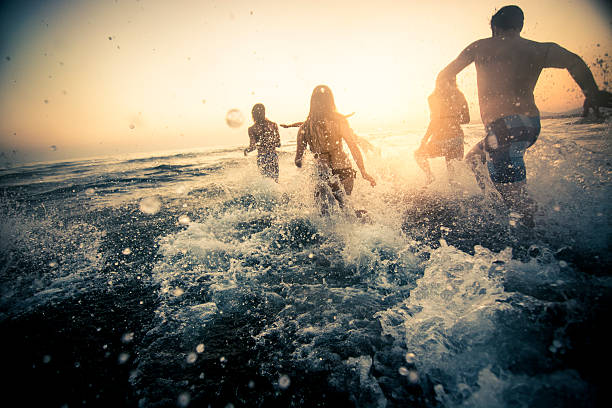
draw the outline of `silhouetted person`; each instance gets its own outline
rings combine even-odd
[[[445,157],[450,182],[454,180],[454,170],[451,160],[462,160],[464,152],[464,134],[461,128],[461,124],[469,123],[470,117],[467,102],[464,95],[458,90],[454,77],[450,80],[443,80],[437,81],[435,90],[428,98],[430,113],[430,123],[419,147],[414,154],[418,165],[426,172],[427,184],[433,183],[434,178],[427,159],[443,156]]]
[[[328,86],[320,85],[313,90],[310,103],[310,111],[307,119],[300,127],[297,137],[297,147],[295,161],[296,167],[301,167],[304,151],[308,145],[314,155],[316,171],[318,181],[315,191],[315,198],[320,202],[322,214],[328,214],[328,209],[324,201],[329,188],[341,208],[345,206],[345,194],[350,195],[352,191],[356,173],[352,168],[350,161],[343,149],[343,140],[346,142],[363,178],[369,181],[372,186],[376,185],[374,178],[369,175],[365,169],[362,155],[357,145],[356,136],[350,127],[345,116],[337,112],[332,92]]]
[[[252,116],[255,123],[248,130],[250,145],[244,151],[245,156],[251,151],[257,149],[257,163],[260,171],[264,176],[272,178],[277,182],[279,174],[278,157],[276,150],[280,145],[280,137],[277,124],[269,120],[265,116],[265,108],[263,104],[259,103],[253,106],[252,111]]]
[[[511,209],[523,215],[525,225],[533,225],[534,203],[528,198],[526,190],[526,171],[523,157],[525,152],[536,140],[540,132],[540,119],[533,93],[538,78],[543,68],[566,68],[585,94],[585,107],[596,109],[600,106],[610,106],[610,93],[599,90],[590,70],[580,57],[554,43],[541,43],[525,39],[520,36],[524,18],[522,10],[516,6],[504,6],[491,19],[492,37],[479,40],[466,47],[456,59],[440,72],[438,80],[451,79],[472,62],[476,65],[479,100],[481,115],[486,131],[486,137],[469,152],[466,158],[472,165],[480,185],[484,190],[483,175],[478,171],[479,163],[486,163],[492,181],[506,203]]]

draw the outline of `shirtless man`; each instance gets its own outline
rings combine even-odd
[[[492,37],[478,40],[463,50],[458,57],[440,72],[438,79],[452,79],[473,61],[476,65],[479,100],[482,120],[485,126],[486,137],[471,150],[466,157],[466,161],[471,164],[480,186],[484,188],[482,176],[478,171],[478,164],[486,162],[491,179],[509,208],[521,214],[525,225],[533,225],[533,203],[526,195],[526,172],[523,156],[525,152],[536,140],[540,132],[539,111],[535,103],[533,92],[542,68],[566,68],[585,94],[585,107],[593,108],[597,112],[599,106],[610,107],[612,94],[599,90],[591,72],[583,60],[575,54],[554,43],[541,43],[525,39],[520,36],[524,18],[522,10],[516,5],[502,7],[491,19]]]

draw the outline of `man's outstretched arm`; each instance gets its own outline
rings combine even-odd
[[[301,127],[298,132],[297,137],[296,155],[294,161],[295,165],[299,168],[303,167],[302,166],[302,160],[304,152],[307,146],[307,143],[305,139],[304,134],[305,130]]]
[[[585,96],[584,109],[583,115],[586,116],[591,108],[598,114],[598,107],[612,107],[612,96],[608,91],[600,91],[591,71],[582,58],[557,44],[549,42],[548,46],[547,55],[544,67],[559,68],[566,68],[572,77],[581,89]]]
[[[572,77],[582,90],[586,97],[592,96],[597,93],[598,89],[592,73],[582,58],[557,44],[549,42],[546,59],[544,66],[546,68],[560,68],[567,69]]]

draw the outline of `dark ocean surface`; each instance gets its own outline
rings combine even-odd
[[[431,161],[437,181],[427,189],[422,188],[425,178],[412,159],[420,134],[387,135],[369,138],[381,151],[365,154],[366,165],[379,183],[374,189],[358,178],[350,204],[357,209],[369,209],[366,222],[341,211],[322,218],[314,205],[310,155],[303,170],[293,167],[294,143],[282,147],[279,185],[258,175],[254,155],[244,158],[240,147],[100,158],[0,168],[0,324],[4,370],[3,406],[256,407],[582,407],[609,406],[610,338],[606,335],[612,303],[611,201],[611,124],[572,124],[570,119],[543,120],[543,133],[526,155],[529,191],[538,205],[535,231],[525,230],[494,196],[482,194],[466,167],[459,166],[459,187],[448,186],[443,158]],[[466,126],[466,150],[483,136],[482,125]]]

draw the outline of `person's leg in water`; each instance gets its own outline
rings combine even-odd
[[[462,161],[464,156],[464,136],[463,132],[459,127],[457,134],[447,142],[445,156],[449,184],[452,186],[457,186],[458,184],[456,180],[456,170],[454,160]]]
[[[455,186],[458,184],[456,180],[456,172],[454,160],[462,160],[460,159],[456,159],[449,156],[445,157],[446,162],[448,181],[451,186]]]
[[[345,207],[346,197],[345,188],[341,176],[344,174],[338,174],[336,170],[332,170],[327,163],[321,162],[317,162],[316,166],[317,182],[315,189],[315,201],[319,207],[322,216],[329,216],[336,203],[341,210]],[[352,191],[352,182],[347,185],[349,192]]]
[[[354,171],[351,169],[344,169],[340,170],[336,170],[330,180],[330,186],[333,194],[340,208],[344,209],[346,204],[346,197],[350,195],[352,191],[354,184]]]
[[[525,180],[512,183],[494,183],[508,209],[517,213],[521,216],[522,224],[529,228],[533,228],[535,226],[534,215],[537,209],[537,205],[535,201],[531,199],[527,191]]]
[[[346,193],[344,184],[337,175],[333,175],[326,181],[321,180],[315,187],[315,200],[318,204],[322,216],[327,216],[331,214],[331,207],[334,206],[333,202],[335,201],[340,209],[344,209],[346,206]],[[349,188],[352,189],[352,184]]]
[[[354,185],[355,178],[357,173],[351,169],[348,173],[340,177],[340,180],[342,184],[341,188],[338,190],[338,194],[337,199],[342,196],[341,190],[344,190],[344,195],[343,199],[346,199],[346,197],[351,195]],[[362,221],[366,221],[369,219],[368,215],[368,211],[365,209],[358,209],[354,211],[356,217],[362,219]]]
[[[274,179],[274,181],[278,183],[279,171],[278,160],[278,156],[276,152],[271,152],[259,156],[257,161],[259,169],[261,174],[267,177]]]
[[[428,160],[430,156],[425,149],[420,149],[414,152],[415,160],[419,167],[425,172],[426,176],[426,185],[431,184],[435,179],[431,170]]]
[[[320,181],[315,187],[314,195],[315,199],[315,202],[318,206],[320,212],[322,216],[328,216],[330,212],[328,199],[328,195],[329,187],[324,182]]]
[[[351,169],[342,169],[334,171],[336,178],[334,182],[330,184],[331,189],[338,204],[341,209],[346,209],[346,198],[351,195],[354,185],[354,181],[357,173]],[[367,220],[367,210],[364,209],[360,210],[354,210],[355,216],[364,220]]]
[[[463,139],[461,136],[460,140],[451,141],[447,149],[445,156],[446,165],[447,169],[448,181],[451,186],[455,186],[458,184],[456,180],[456,170],[454,161],[462,161],[464,153]]]
[[[465,161],[467,162],[475,176],[478,186],[484,191],[486,186],[485,181],[487,176],[485,172],[486,154],[484,148],[484,144],[482,140],[472,148],[465,157]]]

